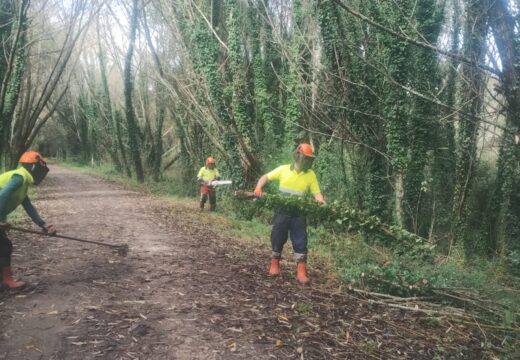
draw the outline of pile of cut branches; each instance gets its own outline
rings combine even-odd
[[[272,209],[283,209],[287,212],[299,213],[304,215],[314,223],[319,223],[327,226],[333,226],[335,230],[350,232],[357,232],[370,242],[379,241],[386,245],[391,246],[397,254],[405,254],[422,258],[427,259],[432,257],[432,251],[435,246],[426,239],[410,232],[399,226],[386,224],[379,217],[369,214],[365,211],[348,207],[339,202],[333,202],[326,205],[321,205],[313,199],[294,196],[289,196],[278,194],[265,194],[255,200],[256,206]],[[235,194],[238,198],[251,198],[253,193],[237,191]]]
[[[430,296],[422,296],[402,297],[362,290],[349,287],[348,292],[361,299],[365,299],[369,303],[383,305],[406,312],[423,314],[439,321],[450,323],[458,323],[468,327],[474,328],[482,334],[487,343],[486,346],[490,346],[499,353],[506,353],[508,348],[513,348],[520,343],[520,313],[509,307],[494,300],[487,294],[475,289],[459,288],[430,289]],[[496,343],[504,345],[500,348],[492,345]],[[510,289],[516,293],[518,290]]]

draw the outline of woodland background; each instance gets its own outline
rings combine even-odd
[[[162,183],[177,195],[196,195],[195,175],[207,156],[214,155],[224,178],[232,179],[237,189],[250,189],[263,173],[291,159],[291,153],[300,141],[312,142],[318,156],[314,166],[328,202],[341,204],[426,240],[436,266],[451,260],[501,273],[500,283],[513,287],[520,268],[520,0],[189,0],[61,0],[1,0],[0,5],[0,39],[3,45],[0,60],[0,158],[5,169],[14,167],[21,153],[32,147],[48,156],[93,166],[108,165],[118,177],[131,177],[151,187]],[[412,271],[407,267],[416,259],[405,252],[399,266],[359,264],[353,271],[376,274],[378,278],[409,284],[424,276],[419,267]],[[221,202],[236,212],[253,216],[252,205],[234,201],[223,191]],[[389,249],[365,235],[366,244],[390,251],[400,248],[398,242]],[[348,267],[345,253],[336,250],[339,266]],[[314,231],[321,236],[330,231],[320,226]],[[345,236],[336,241],[350,243]],[[446,273],[461,271],[450,267]]]

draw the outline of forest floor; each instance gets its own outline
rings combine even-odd
[[[56,225],[61,234],[117,244],[129,244],[129,255],[123,258],[105,247],[11,231],[10,236],[15,246],[13,264],[15,274],[31,283],[24,291],[0,291],[0,359],[270,359],[472,359],[495,358],[480,347],[485,335],[477,328],[445,319],[441,320],[416,312],[372,303],[369,299],[338,292],[339,285],[324,271],[314,267],[310,270],[311,286],[298,286],[294,280],[293,263],[287,256],[281,278],[267,277],[269,253],[222,234],[213,222],[215,215],[199,212],[197,201],[167,199],[136,192],[106,180],[53,165],[49,174],[39,189],[35,204],[44,218]]]

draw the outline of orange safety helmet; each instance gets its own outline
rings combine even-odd
[[[33,178],[33,183],[36,185],[40,183],[47,174],[49,170],[43,156],[39,153],[35,151],[28,151],[23,153],[18,162],[28,171],[29,171]]]
[[[315,158],[316,157],[314,153],[313,149],[311,145],[307,143],[301,143],[296,149],[296,153],[299,153],[307,157]]]
[[[35,151],[28,151],[24,153],[23,153],[19,160],[19,163],[30,164],[35,164],[40,162],[41,161],[45,162],[43,156],[39,153]]]
[[[216,162],[216,160],[211,156],[207,158],[206,161],[206,165],[213,164],[217,163]]]

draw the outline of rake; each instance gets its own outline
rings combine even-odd
[[[14,226],[9,226],[9,230],[13,230],[21,232],[35,234],[64,239],[81,242],[99,245],[109,247],[116,251],[119,256],[127,256],[129,248],[127,244],[123,244],[119,245],[115,244],[111,244],[90,240],[82,239],[74,237],[62,235],[55,234],[51,234],[43,232],[32,230],[27,229]]]

